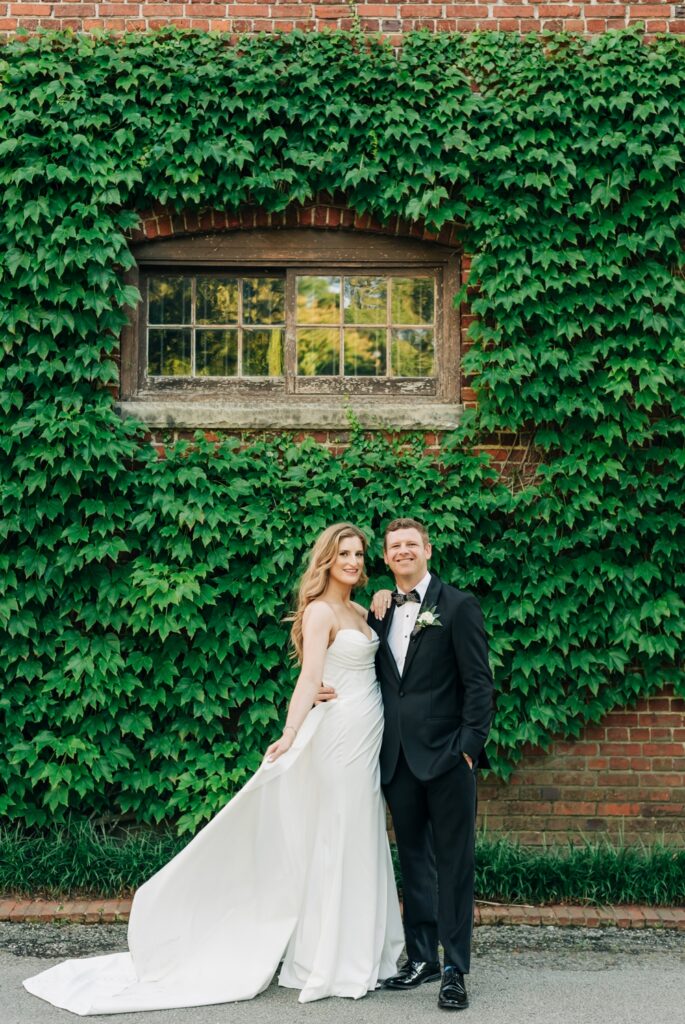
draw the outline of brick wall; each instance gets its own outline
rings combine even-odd
[[[188,28],[236,33],[287,31],[297,28],[310,30],[351,28],[355,16],[365,31],[395,36],[413,29],[466,32],[481,29],[527,32],[543,30],[565,30],[592,34],[644,21],[648,33],[685,32],[685,4],[645,0],[636,3],[595,0],[584,2],[509,0],[462,0],[458,3],[427,0],[420,2],[393,2],[386,0],[364,3],[340,2],[315,3],[286,0],[260,3],[205,0],[141,2],[34,2],[30,0],[0,2],[0,33],[11,33],[22,27],[32,31],[38,28],[70,28],[77,31],[110,30],[117,32],[150,29],[172,24]]]
[[[622,833],[628,841],[650,841],[663,834],[667,842],[685,846],[685,701],[665,690],[657,696],[639,701],[633,708],[613,711],[599,724],[585,727],[577,741],[557,741],[546,753],[528,747],[518,768],[507,782],[481,781],[479,792],[479,823],[492,832],[507,832],[524,844],[531,845],[607,835],[615,838]]]

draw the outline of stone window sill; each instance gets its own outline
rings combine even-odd
[[[236,402],[186,401],[134,399],[119,403],[117,407],[121,416],[135,416],[151,428],[166,429],[181,428],[243,430],[298,430],[349,429],[348,409],[367,430],[452,430],[458,427],[464,405],[435,402],[376,401],[372,402],[350,401],[344,403],[330,398],[309,402]]]

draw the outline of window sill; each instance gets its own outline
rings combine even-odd
[[[134,416],[151,428],[171,429],[294,430],[349,429],[348,409],[364,427],[371,430],[454,430],[459,424],[464,406],[455,403],[390,401],[336,401],[328,399],[305,402],[298,398],[288,401],[232,402],[186,401],[135,399],[118,403],[117,408],[122,417]]]

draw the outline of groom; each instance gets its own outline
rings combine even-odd
[[[473,913],[475,861],[476,767],[488,764],[483,748],[491,720],[493,687],[482,615],[476,598],[441,581],[427,569],[432,550],[426,528],[415,519],[399,518],[390,523],[384,535],[384,559],[397,585],[390,610],[381,620],[370,613],[369,622],[381,639],[375,663],[383,695],[385,722],[380,761],[382,786],[393,820],[403,880],[405,934],[408,959],[398,974],[385,981],[385,989],[406,990],[441,977],[437,940],[444,948],[444,966],[438,1004],[443,1009],[463,1009],[469,1005],[463,977],[469,970]]]

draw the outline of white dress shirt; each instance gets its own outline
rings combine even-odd
[[[402,674],[411,634],[416,622],[420,609],[420,603],[409,601],[395,608],[388,635],[388,644],[396,662],[399,673]],[[431,575],[428,571],[421,581],[414,587],[409,589],[416,590],[423,601],[431,579]]]

